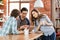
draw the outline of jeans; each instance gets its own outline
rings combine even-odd
[[[41,40],[56,40],[56,33],[54,32],[53,34],[49,36],[50,35],[46,36],[44,34]]]

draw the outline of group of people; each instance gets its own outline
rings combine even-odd
[[[28,19],[27,17],[26,19],[27,12],[28,14],[28,9],[24,7],[20,10],[20,11],[16,9],[13,9],[9,18],[7,18],[9,19],[5,21],[7,22],[5,22],[0,30],[0,36],[2,36],[10,34],[20,34],[20,30],[22,30],[26,28],[29,29],[30,27],[30,23]],[[45,34],[43,35],[41,40],[56,40],[56,34],[54,29],[53,24],[52,22],[46,14],[44,14],[40,13],[37,9],[33,9],[31,12],[31,21],[32,21],[34,25],[34,30],[33,28],[34,32],[37,32],[39,29]],[[40,36],[39,38],[36,38],[39,40]],[[20,14],[20,12],[21,12],[21,13]]]

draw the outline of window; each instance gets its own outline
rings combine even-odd
[[[22,10],[21,9],[21,8],[26,7],[28,10],[27,18],[29,19],[29,14],[30,8],[29,10],[30,7],[29,0],[7,0],[7,16],[10,16],[11,11],[14,9]],[[21,1],[22,1],[22,2],[21,3]]]
[[[23,1],[31,1],[29,0],[20,0]]]
[[[9,0],[12,1],[20,1],[18,0]]]
[[[30,8],[29,3],[21,3],[21,10],[24,6],[25,7],[28,9],[28,12],[26,17],[29,19],[29,13],[30,9],[28,8]]]
[[[18,9],[19,11],[19,3],[10,3],[9,12],[9,16],[11,12],[13,9]],[[14,4],[15,4],[15,5],[14,6]]]

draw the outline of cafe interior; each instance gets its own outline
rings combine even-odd
[[[24,7],[28,9],[28,12],[26,16],[27,18],[30,22],[30,30],[29,28],[30,32],[32,29],[33,31],[34,26],[32,25],[34,25],[32,21],[31,22],[32,19],[31,18],[32,14],[31,16],[31,11],[35,8],[39,10],[40,13],[45,14],[46,14],[53,23],[53,26],[55,30],[56,34],[56,40],[60,40],[60,0],[0,0],[0,30],[2,28],[3,24],[7,21],[10,16],[12,10],[14,9],[18,9],[19,11]],[[31,32],[33,33],[28,33],[29,31],[28,30],[24,30],[27,32],[24,32],[20,31],[20,34],[17,35],[13,34],[15,35],[11,35],[3,36],[4,37],[0,36],[0,40],[37,40],[37,38],[42,36],[43,34],[43,32],[41,31],[36,32],[38,33],[35,33]],[[40,38],[39,40],[41,40]],[[20,13],[21,13],[21,12],[20,11]],[[27,37],[27,35],[28,35],[28,36]]]

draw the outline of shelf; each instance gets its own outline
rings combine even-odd
[[[56,20],[60,20],[60,18],[56,18]]]
[[[4,5],[2,0],[0,0],[0,5]]]
[[[3,14],[5,12],[0,12],[0,14]]]
[[[0,13],[3,14],[4,12],[5,11],[0,9]]]
[[[56,9],[60,9],[60,7],[56,7]]]
[[[0,5],[5,5],[2,3],[0,3]]]

